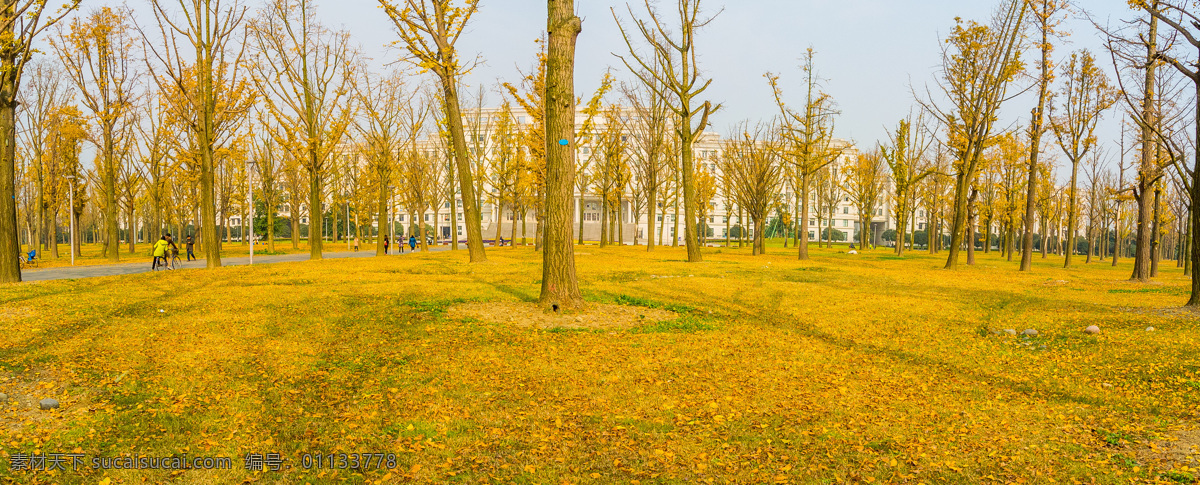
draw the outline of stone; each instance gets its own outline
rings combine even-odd
[[[1005,333],[1011,336],[1013,336],[1017,335],[1017,333],[1015,329],[1005,329],[1004,332]]]
[[[4,393],[0,393],[0,402],[6,402],[8,399],[8,395]]]
[[[1151,332],[1155,331],[1155,328],[1153,327],[1147,327],[1146,330],[1147,332]]]
[[[59,402],[55,399],[50,398],[46,398],[39,401],[40,409],[44,410],[57,409],[59,406]]]
[[[1113,388],[1113,385],[1107,382],[1102,384],[1102,387],[1106,388],[1104,389],[1109,389]]]
[[[855,255],[859,253],[855,250],[850,250],[849,249],[848,254]]]
[[[1084,331],[1085,333],[1094,335],[1100,333],[1100,329],[1098,326],[1092,325],[1093,326],[1088,326]]]
[[[1027,329],[1022,332],[1023,335],[1028,336],[1038,336],[1039,332],[1037,330],[1033,329]]]

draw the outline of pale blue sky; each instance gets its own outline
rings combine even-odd
[[[809,45],[816,49],[818,70],[843,113],[838,122],[838,136],[856,140],[861,146],[871,146],[914,107],[910,86],[920,89],[932,80],[939,61],[939,39],[953,27],[955,17],[985,20],[997,4],[994,0],[704,0],[703,6],[710,12],[723,11],[698,38],[701,66],[714,81],[707,95],[725,106],[710,128],[722,133],[741,120],[761,120],[777,113],[763,73],[769,71],[781,74],[792,104],[801,101],[799,58]],[[535,53],[534,41],[545,28],[545,3],[534,0],[484,0],[461,44],[463,53],[478,55],[486,62],[471,74],[468,83],[492,87],[498,79],[512,81],[518,79],[517,66],[528,71]],[[614,53],[626,50],[609,9],[614,6],[622,18],[628,17],[624,1],[577,0],[579,14],[584,20],[577,53],[577,96],[587,96],[596,86],[604,70],[612,66],[620,79],[630,79]],[[318,6],[325,23],[348,27],[366,52],[380,60],[393,60],[397,53],[380,47],[395,39],[388,20],[371,0],[351,0],[343,2],[328,1]],[[1100,53],[1104,44],[1089,22],[1075,17],[1067,25],[1072,34],[1056,53],[1059,58],[1084,47]],[[1131,16],[1124,0],[1075,0],[1103,22]],[[1013,100],[1005,111],[1027,118],[1032,100]],[[1105,123],[1115,127],[1116,111],[1111,112]],[[1111,139],[1118,131],[1106,125],[1103,131]],[[640,4],[634,4],[636,14],[644,15]],[[1107,55],[1101,57],[1105,67],[1109,64]]]
[[[791,104],[800,103],[801,91],[800,57],[809,45],[816,49],[818,71],[842,112],[837,124],[837,135],[867,147],[886,137],[886,131],[914,107],[910,86],[920,91],[933,80],[939,61],[940,39],[953,27],[955,17],[985,20],[998,2],[994,0],[703,0],[708,12],[723,11],[698,37],[701,68],[714,80],[707,97],[724,105],[710,129],[723,133],[741,120],[765,120],[777,114],[764,73],[769,71],[781,74]],[[484,0],[460,45],[464,56],[478,56],[484,62],[467,78],[468,85],[490,89],[489,102],[498,103],[497,81],[519,81],[518,69],[530,70],[536,50],[534,42],[545,28],[545,3],[535,0]],[[628,18],[624,2],[613,0],[577,0],[578,13],[584,20],[577,53],[577,95],[586,97],[597,85],[602,73],[611,66],[620,79],[631,79],[613,53],[626,51],[609,9],[614,6],[622,18]],[[395,60],[400,52],[384,46],[396,39],[390,22],[374,0],[327,0],[316,3],[320,20],[328,26],[346,28],[377,67]],[[1086,47],[1101,54],[1103,45],[1094,27],[1076,15],[1066,26],[1072,32],[1067,45],[1059,45],[1056,56],[1063,59],[1072,50]],[[1132,16],[1124,0],[1076,0],[1103,23]],[[1019,98],[1007,104],[1005,127],[1018,120],[1026,122],[1033,100]],[[1114,109],[1103,123],[1102,140],[1116,149],[1118,114]],[[144,0],[129,0],[142,23],[152,22]],[[635,13],[644,16],[644,9],[635,3]],[[1101,55],[1102,64],[1108,67],[1108,55]]]

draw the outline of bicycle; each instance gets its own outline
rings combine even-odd
[[[29,255],[23,254],[19,254],[18,259],[19,267],[23,269],[34,268],[38,266],[40,259],[36,257],[36,253],[34,251],[30,251]]]
[[[173,270],[178,269],[182,266],[182,262],[178,258],[178,251],[176,250],[171,252],[170,259],[167,265],[167,269]]]

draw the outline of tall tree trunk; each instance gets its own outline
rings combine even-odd
[[[1019,271],[1030,271],[1032,263],[1034,225],[1038,159],[1044,122],[1044,110],[1048,93],[1048,84],[1050,61],[1049,27],[1047,23],[1051,21],[1048,17],[1048,1],[1042,0],[1043,11],[1047,15],[1039,19],[1040,23],[1041,43],[1041,56],[1038,103],[1033,110],[1030,131],[1030,154],[1028,171],[1026,202],[1024,218],[1024,236],[1022,240],[1021,262]]]
[[[576,38],[581,31],[581,21],[574,13],[574,0],[548,0],[548,31],[546,89],[546,155],[545,242],[543,254],[543,275],[539,303],[545,308],[555,311],[582,309],[584,303],[577,281],[571,235],[571,218],[570,203],[574,186],[575,166],[575,139],[574,55]],[[558,140],[567,140],[565,147]]]
[[[493,211],[497,213],[496,217],[496,221],[495,236],[494,245],[498,246],[502,237],[503,206],[498,200]]]
[[[585,192],[581,189],[580,193],[577,211],[578,215],[578,233],[577,237],[579,246],[584,244],[584,231],[585,209],[585,205],[584,196]],[[651,245],[653,244],[652,238],[648,238]],[[653,207],[653,198],[651,198],[652,203],[651,204]]]
[[[948,258],[944,269],[955,270],[958,265],[958,257],[967,223],[967,192],[971,183],[971,178],[975,175],[965,171],[956,177],[954,217],[951,229],[951,238]]]
[[[607,194],[606,190],[601,192],[600,213],[600,247],[602,248],[608,246],[608,217]]]
[[[653,251],[655,245],[653,235],[654,234],[656,211],[656,191],[652,189],[648,192],[647,199],[648,203],[647,236],[647,251]]]
[[[476,199],[474,186],[465,137],[457,91],[457,86],[460,80],[448,75],[441,76],[446,114],[446,120],[453,144],[453,155],[457,171],[461,199],[472,201]],[[479,212],[474,204],[464,204],[464,215],[466,230],[468,238],[468,250],[470,262],[474,263],[483,262],[487,260],[483,245],[481,221]]]
[[[1071,264],[1073,255],[1075,251],[1075,243],[1078,207],[1077,180],[1078,163],[1077,161],[1072,164],[1072,169],[1070,182],[1067,227],[1066,248],[1063,268],[1069,268]]]
[[[800,209],[799,219],[802,230],[798,231],[798,236],[797,247],[799,260],[806,260],[810,259],[808,248],[808,237],[807,224],[809,215],[810,183],[810,176],[807,174],[802,174],[801,180]]]
[[[1151,252],[1150,263],[1150,277],[1157,277],[1159,264],[1161,255],[1161,241],[1160,220],[1161,189],[1159,183],[1154,183],[1154,203],[1152,222]]]
[[[14,68],[14,53],[5,52],[0,57],[0,65],[6,73],[0,86],[0,256],[0,283],[21,282],[21,274],[19,262],[16,256],[21,253],[21,247],[17,222],[17,201],[15,197],[17,183],[15,168],[16,160],[15,155],[16,133],[15,111],[18,80],[6,72]]]
[[[137,225],[135,219],[134,207],[129,207],[126,214],[126,218],[128,227],[127,243],[128,243],[129,252],[131,255],[136,253],[136,237]]]
[[[1130,279],[1142,282],[1149,282],[1152,232],[1148,227],[1151,223],[1152,210],[1149,192],[1157,174],[1157,161],[1153,147],[1158,143],[1151,125],[1157,122],[1154,109],[1154,102],[1157,94],[1154,90],[1158,60],[1157,39],[1158,17],[1150,15],[1148,32],[1144,38],[1147,43],[1147,49],[1144,86],[1144,97],[1142,101],[1141,126],[1141,136],[1142,148],[1135,198],[1138,208],[1136,251],[1133,273]],[[1151,8],[1158,8],[1156,0]]]
[[[275,226],[274,209],[269,207],[266,208],[267,216],[266,214],[267,228],[266,230],[267,234],[267,248],[268,252],[273,253],[275,252]]]
[[[391,216],[389,206],[391,195],[387,187],[386,182],[381,182],[379,198],[377,202],[377,208],[380,234],[386,229],[384,225],[390,222]],[[385,256],[386,254],[383,243],[383,237],[376,238],[376,256]]]
[[[752,255],[760,255],[765,254],[765,243],[763,231],[763,221],[759,218],[754,218],[754,225],[755,231],[753,239]]]
[[[672,247],[679,247],[679,210],[678,212],[679,204],[679,190],[677,187],[676,191],[676,195],[673,201],[673,210],[672,219],[673,225],[672,236],[673,236]]]

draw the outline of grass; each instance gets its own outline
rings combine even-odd
[[[450,321],[445,309],[464,301],[533,301],[540,286],[540,254],[522,247],[488,250],[489,263],[469,265],[464,251],[419,254],[398,258],[336,260],[0,286],[0,392],[23,398],[55,397],[64,404],[58,411],[37,411],[12,402],[1,410],[3,453],[78,452],[94,456],[232,456],[232,471],[105,470],[28,474],[0,465],[0,478],[18,483],[56,482],[304,483],[479,482],[532,483],[974,483],[1075,481],[1117,483],[1191,480],[1196,470],[1141,463],[1136,452],[1177,429],[1200,424],[1199,325],[1195,315],[1170,310],[1185,301],[1187,278],[1166,267],[1154,288],[1128,282],[1129,265],[1085,264],[1064,271],[1058,258],[1035,259],[1035,271],[1023,274],[993,253],[956,272],[941,271],[942,257],[915,252],[899,260],[883,249],[852,255],[814,247],[812,261],[797,261],[790,250],[753,258],[747,249],[711,250],[702,264],[685,264],[682,248],[588,248],[577,257],[582,290],[590,301],[677,310],[679,320],[620,331],[540,331],[474,320]],[[318,453],[394,453],[394,468],[304,469],[303,456]],[[291,469],[248,473],[242,460],[245,453],[281,453]],[[997,330],[1037,328],[1039,337],[1011,337]],[[1092,323],[1103,329],[1096,337],[1081,332]]]

